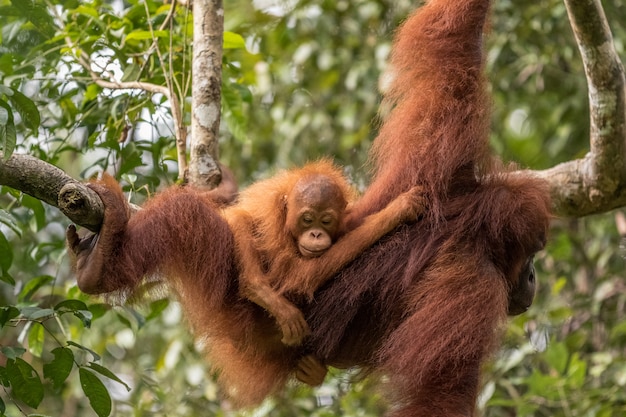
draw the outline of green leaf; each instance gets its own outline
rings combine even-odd
[[[222,104],[224,108],[223,118],[224,118],[231,132],[239,141],[243,142],[247,141],[247,118],[243,112],[243,98],[245,93],[249,94],[248,90],[244,88],[240,88],[237,84],[233,83],[223,84],[222,95]]]
[[[43,2],[36,2],[33,0],[11,0],[12,5],[18,10],[22,16],[28,19],[39,32],[48,36],[52,36],[54,33],[54,23]]]
[[[28,335],[28,346],[29,352],[33,355],[37,357],[41,357],[43,351],[44,337],[45,337],[44,328],[40,323],[34,323],[30,328]]]
[[[116,313],[117,320],[122,324],[131,329],[133,328],[131,322],[127,318],[122,315],[118,313]]]
[[[83,324],[84,328],[90,328],[93,316],[93,314],[88,310],[81,310],[73,313],[78,319],[80,319]]]
[[[54,310],[48,308],[44,309],[37,307],[24,307],[22,310],[22,314],[26,319],[33,320],[38,320],[42,318],[46,318],[54,315],[55,314]]]
[[[18,297],[19,302],[29,301],[36,291],[42,287],[54,281],[54,277],[47,275],[43,275],[30,279],[24,286]]]
[[[93,84],[89,84],[86,88],[83,99],[83,104],[87,103],[93,100],[97,99],[98,95],[102,90],[102,88],[96,84],[94,82]]]
[[[9,107],[8,103],[1,99],[0,100],[0,148],[3,152],[3,158],[5,161],[9,159],[16,147],[17,137],[12,109]]]
[[[40,124],[40,114],[37,107],[33,101],[17,90],[13,88],[13,95],[9,96],[9,100],[20,114],[25,125],[36,135]]]
[[[553,368],[560,374],[564,374],[569,360],[569,354],[566,346],[563,342],[559,342],[551,345],[549,349],[545,353],[545,357],[549,365]]]
[[[37,230],[40,230],[47,225],[46,219],[45,210],[43,203],[39,200],[35,198],[25,194],[22,195],[21,203],[23,206],[28,208],[32,210],[36,224]]]
[[[0,384],[5,387],[10,387],[10,383],[7,376],[6,369],[4,366],[0,366]]]
[[[13,277],[5,271],[0,270],[0,281],[4,282],[12,286],[15,286],[16,283]]]
[[[44,395],[43,385],[36,370],[29,364],[21,358],[17,358],[14,360],[8,360],[6,367],[8,380],[11,384],[13,396],[22,401],[32,408],[37,408],[43,399]]]
[[[223,39],[223,49],[245,49],[245,41],[243,37],[239,34],[233,32],[225,31]]]
[[[88,366],[95,371],[106,377],[119,383],[124,386],[127,390],[127,391],[131,391],[131,388],[124,382],[112,372],[107,368],[103,366],[93,362],[91,362]]]
[[[16,220],[15,219],[11,214],[6,211],[2,209],[0,209],[0,222],[10,228],[14,233],[20,237],[22,236],[22,231],[17,224]]]
[[[0,396],[0,416],[4,416],[4,415],[6,411],[6,407],[4,402]]]
[[[82,5],[74,9],[74,13],[78,14],[82,14],[99,20],[100,19],[98,11],[94,8]]]
[[[124,146],[120,152],[121,158],[121,163],[118,169],[118,173],[122,174],[135,171],[133,170],[138,167],[143,165],[142,154],[133,141]]]
[[[83,367],[79,368],[79,374],[81,386],[93,409],[99,417],[107,417],[110,415],[112,406],[110,396],[105,386],[95,374]]]
[[[61,312],[73,312],[83,310],[88,310],[87,305],[82,301],[74,299],[68,299],[61,302],[54,306],[54,310]]]
[[[150,312],[146,317],[146,321],[152,320],[153,319],[159,316],[169,305],[169,300],[167,299],[160,299],[150,303]]]
[[[122,81],[125,82],[130,81],[134,81],[138,80],[141,74],[141,67],[138,65],[133,63],[133,64],[127,66],[124,70],[123,76],[122,77]]]
[[[585,383],[585,378],[587,374],[587,363],[579,358],[578,354],[573,354],[568,367],[567,379],[567,384],[571,387],[578,389],[582,389]]]
[[[103,316],[111,309],[110,305],[101,303],[95,303],[97,304],[93,304],[89,305],[89,310],[92,314],[92,319],[94,320]]]
[[[96,361],[100,360],[100,356],[92,350],[84,346],[72,341],[67,341],[67,344],[71,346],[73,346],[90,353],[93,357],[95,361]]]
[[[75,316],[81,320],[86,328],[90,328],[93,315],[91,311],[90,311],[85,303],[79,300],[72,299],[68,299],[61,302],[57,304],[54,308],[56,311],[62,314],[68,312],[72,312]]]
[[[12,306],[2,306],[4,307],[0,307],[0,329],[8,322],[13,319],[19,316],[20,312],[16,307]]]
[[[27,350],[21,347],[17,347],[3,346],[4,347],[0,347],[0,352],[9,359],[15,360],[17,358],[22,356],[26,351]]]
[[[74,356],[71,349],[63,347],[59,347],[51,351],[53,352],[54,358],[51,362],[43,365],[43,371],[44,377],[51,380],[55,389],[60,389],[72,370],[74,363]]]
[[[0,125],[6,125],[8,122],[11,115],[11,110],[7,109],[8,103],[7,103],[3,100],[0,99],[1,102],[2,100],[2,105],[0,108]]]
[[[161,30],[157,30],[152,32],[147,30],[138,30],[130,33],[126,36],[126,41],[135,40],[147,40],[155,38],[163,38],[169,36],[169,31]]]
[[[12,263],[13,259],[13,252],[11,247],[8,241],[2,232],[0,232],[0,270],[3,272],[7,272]]]

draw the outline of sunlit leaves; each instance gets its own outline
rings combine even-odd
[[[35,292],[42,287],[50,283],[54,280],[54,277],[47,275],[42,275],[44,276],[35,277],[29,280],[24,286],[22,290],[18,296],[18,301],[29,301]]]
[[[245,41],[243,37],[239,34],[227,31],[224,32],[223,47],[225,49],[241,49],[245,48]]]
[[[156,31],[139,30],[129,33],[126,37],[127,42],[135,40],[148,40],[156,38],[165,38],[170,35],[168,31],[160,30]]]
[[[81,5],[74,9],[73,8],[73,13],[78,14],[80,14],[91,17],[95,19],[100,19],[100,17],[97,9],[93,7],[91,7],[87,5]]]

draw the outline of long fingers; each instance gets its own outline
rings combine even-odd
[[[313,355],[305,355],[298,363],[296,373],[296,377],[298,380],[311,386],[317,386],[322,384],[327,373],[327,368]]]

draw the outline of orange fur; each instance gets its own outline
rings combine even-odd
[[[347,203],[351,203],[356,198],[356,192],[347,182],[341,171],[330,162],[325,160],[303,166],[298,169],[282,171],[270,178],[253,184],[241,192],[236,205],[225,210],[224,214],[232,229],[240,226],[234,218],[242,212],[254,217],[256,238],[255,242],[257,251],[264,253],[277,271],[271,274],[271,279],[278,282],[271,282],[276,286],[280,286],[280,280],[285,279],[292,281],[292,277],[280,272],[292,269],[291,265],[297,257],[297,249],[286,225],[286,198],[300,179],[318,175],[324,175],[339,188]]]
[[[284,297],[280,293],[311,297],[318,288],[363,251],[404,221],[413,219],[424,210],[423,203],[420,199],[420,189],[414,189],[394,200],[383,210],[366,218],[362,225],[346,234],[336,242],[346,206],[353,198],[354,192],[338,169],[328,161],[319,161],[295,170],[285,171],[267,180],[253,184],[241,194],[238,202],[225,210],[224,214],[234,234],[240,273],[240,290],[242,294],[262,307],[275,317],[283,335],[283,342],[290,345],[299,344],[310,331],[300,310]],[[299,213],[303,211],[315,212],[319,206],[334,221],[326,230],[318,229],[331,239],[324,253],[314,258],[303,257],[298,246],[308,229],[301,230]]]
[[[234,237],[215,205],[191,189],[171,189],[158,196],[126,224],[127,205],[117,185],[109,180],[93,186],[106,203],[105,221],[94,251],[89,240],[80,240],[70,228],[67,238],[71,249],[78,252],[78,285],[91,292],[134,289],[146,274],[157,273],[170,277],[196,336],[205,341],[211,363],[238,404],[254,404],[282,387],[303,354],[312,354],[325,364],[346,367],[356,366],[388,375],[395,406],[389,411],[392,417],[473,417],[481,366],[497,346],[499,332],[506,318],[508,294],[520,281],[521,264],[543,246],[549,224],[550,202],[546,184],[522,172],[512,174],[488,154],[489,109],[483,72],[482,31],[489,8],[489,0],[432,0],[406,21],[396,37],[391,58],[396,77],[386,99],[394,108],[383,125],[371,156],[377,172],[371,185],[348,213],[349,233],[367,229],[354,226],[368,223],[367,216],[395,203],[403,193],[418,185],[426,192],[429,209],[423,221],[402,226],[356,258],[314,293],[314,301],[297,303],[313,332],[305,347],[284,347],[274,322],[263,309],[241,297]],[[266,234],[277,239],[265,242],[268,252],[279,254],[278,264],[289,264],[281,236],[284,223],[268,221]],[[259,191],[259,211],[269,219],[281,204],[264,189]],[[294,281],[295,291],[302,290],[303,278],[279,277],[279,287]],[[341,239],[330,249],[342,255]]]
[[[323,174],[338,187],[344,197],[351,198],[355,194],[339,170],[327,161],[319,161],[299,169],[283,172],[270,179],[256,183],[242,193],[238,202],[223,209],[205,192],[190,188],[171,188],[157,195],[132,217],[119,185],[109,175],[90,185],[101,197],[105,205],[105,220],[98,236],[79,239],[74,230],[68,231],[68,244],[77,257],[76,271],[79,287],[87,293],[131,293],[146,277],[159,276],[165,277],[177,294],[192,330],[205,347],[208,359],[221,384],[235,403],[242,406],[255,404],[282,387],[288,378],[297,372],[299,360],[308,352],[305,347],[295,348],[283,345],[277,327],[266,311],[248,301],[251,278],[246,276],[246,261],[266,270],[261,277],[266,285],[258,291],[271,293],[283,301],[277,305],[278,313],[292,304],[279,293],[283,292],[311,297],[314,291],[366,248],[401,223],[415,218],[424,209],[419,188],[399,196],[384,209],[366,219],[361,226],[345,234],[320,257],[309,259],[299,257],[293,238],[288,232],[284,199],[300,179]],[[259,258],[248,259],[240,247],[251,242],[255,243]],[[252,222],[240,221],[245,216],[252,218]],[[338,204],[344,209],[347,200]]]
[[[358,364],[387,374],[398,405],[391,413],[394,417],[413,416],[473,416],[478,389],[481,364],[497,346],[498,336],[507,315],[508,292],[519,283],[522,264],[545,243],[550,216],[550,200],[546,183],[521,172],[513,174],[490,155],[488,147],[489,106],[485,79],[483,74],[482,33],[490,4],[489,0],[431,0],[406,21],[397,34],[392,52],[391,64],[395,77],[385,99],[392,111],[382,126],[371,155],[376,172],[372,183],[362,198],[354,204],[348,223],[357,226],[368,213],[375,212],[400,193],[417,184],[425,190],[429,207],[426,220],[392,236],[390,241],[369,251],[342,272],[342,277],[316,295],[316,303],[308,313],[313,332],[314,354],[328,364]],[[344,317],[344,326],[328,322],[330,316]]]

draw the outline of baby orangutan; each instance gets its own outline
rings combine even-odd
[[[240,269],[240,288],[243,295],[263,308],[275,318],[282,333],[282,342],[288,345],[299,345],[309,332],[309,328],[300,310],[282,294],[304,295],[310,299],[318,288],[366,249],[403,222],[414,220],[425,210],[421,190],[417,187],[398,197],[382,210],[367,217],[363,224],[347,233],[344,229],[343,220],[354,192],[340,171],[328,161],[319,161],[294,170],[283,172],[268,180],[257,182],[240,194],[238,202],[225,210],[224,214],[234,235]]]

